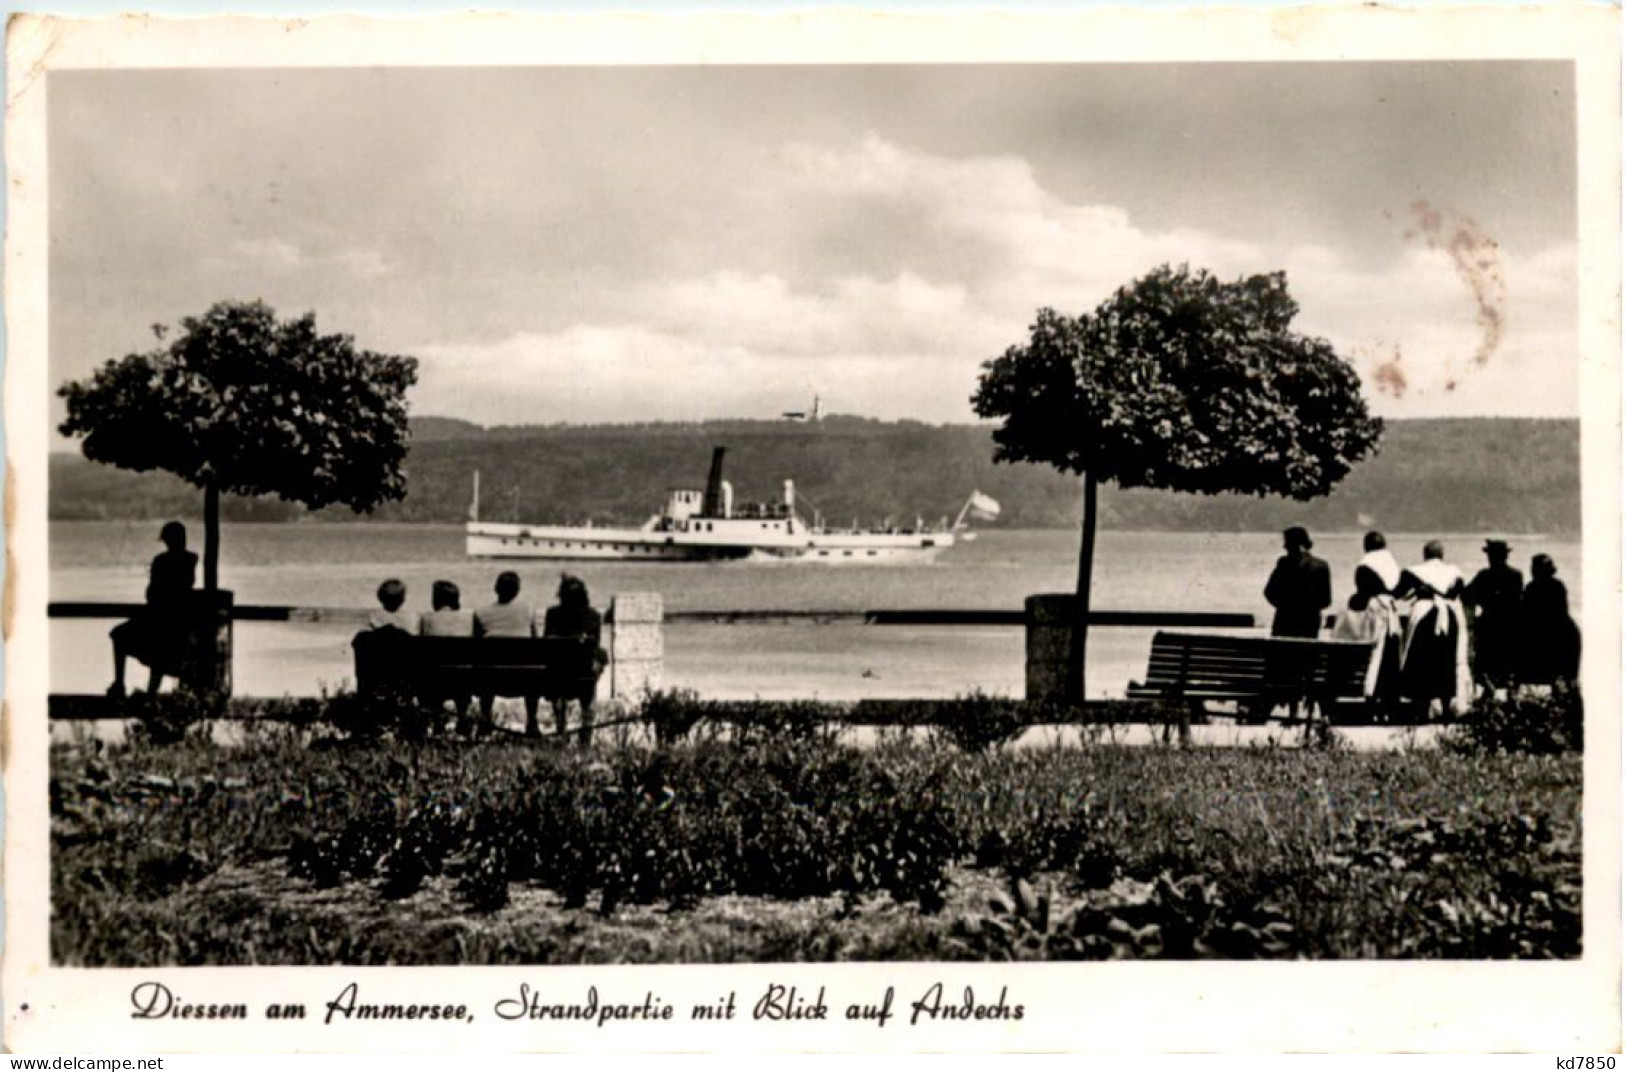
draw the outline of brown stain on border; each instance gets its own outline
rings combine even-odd
[[[1370,364],[1369,377],[1374,390],[1398,398],[1403,397],[1411,385],[1403,364],[1403,353],[1398,345],[1390,345],[1378,339],[1371,347],[1361,346],[1355,349],[1352,356],[1357,364]]]
[[[1396,398],[1402,397],[1407,390],[1408,382],[1400,362],[1399,355],[1395,353],[1393,357],[1375,366],[1372,374],[1373,380],[1378,389],[1390,394]]]
[[[1407,240],[1420,238],[1430,249],[1444,252],[1451,260],[1458,274],[1468,286],[1476,307],[1476,319],[1481,332],[1480,342],[1472,356],[1473,365],[1484,367],[1501,343],[1505,331],[1507,291],[1498,242],[1487,234],[1474,219],[1464,214],[1435,206],[1424,200],[1418,200],[1409,207],[1416,226],[1404,233]],[[1447,390],[1454,390],[1456,377],[1450,376],[1446,385]]]

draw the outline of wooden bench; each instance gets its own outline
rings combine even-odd
[[[353,642],[358,693],[374,693],[392,687],[401,688],[427,702],[483,696],[573,698],[591,695],[596,686],[593,646],[585,640],[549,637],[414,637],[392,629],[358,633]]]
[[[1131,683],[1127,692],[1130,699],[1159,699],[1186,703],[1192,713],[1205,712],[1208,702],[1235,702],[1243,715],[1267,714],[1280,704],[1299,706],[1307,719],[1316,707],[1329,714],[1339,702],[1363,699],[1365,677],[1372,651],[1371,644],[1363,642],[1189,633],[1157,632],[1153,638],[1145,681]]]

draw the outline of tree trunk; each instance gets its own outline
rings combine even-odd
[[[204,523],[205,534],[204,557],[204,590],[211,593],[218,591],[218,569],[220,536],[219,529],[219,490],[211,483],[205,490]]]
[[[1066,699],[1071,703],[1081,705],[1085,700],[1086,658],[1092,576],[1092,564],[1096,533],[1097,497],[1097,480],[1090,471],[1083,476],[1083,515],[1080,553],[1069,650],[1066,684]]]

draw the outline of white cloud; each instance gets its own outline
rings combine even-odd
[[[376,278],[390,273],[394,266],[376,249],[351,249],[340,252],[332,258],[337,265],[353,275],[365,278]]]
[[[1551,249],[1521,261],[1496,251],[1497,286],[1488,289],[1503,330],[1483,362],[1485,309],[1446,252],[1405,242],[1395,226],[1396,257],[1386,264],[1357,263],[1335,248],[1272,245],[1267,236],[1233,237],[1212,224],[1155,230],[1140,225],[1120,206],[1070,203],[1044,189],[1025,160],[1009,156],[954,159],[911,150],[871,135],[844,147],[793,145],[755,176],[745,199],[772,206],[775,241],[756,259],[768,265],[748,272],[721,262],[678,278],[629,280],[612,304],[596,302],[572,328],[518,333],[497,343],[445,342],[415,349],[427,359],[416,402],[420,411],[464,414],[487,421],[682,419],[734,415],[769,415],[819,392],[843,411],[947,421],[969,420],[968,398],[982,362],[1023,339],[1035,310],[1043,304],[1078,313],[1160,263],[1188,263],[1226,277],[1284,268],[1301,309],[1299,330],[1326,337],[1359,367],[1376,410],[1392,416],[1455,413],[1573,413],[1576,403],[1573,249]],[[1378,389],[1375,369],[1398,356],[1406,378],[1404,393]]]
[[[288,242],[275,238],[240,239],[231,243],[231,251],[237,260],[252,266],[281,271],[290,271],[300,267],[305,259],[299,248]]]
[[[862,276],[824,280],[811,290],[797,290],[777,275],[748,276],[726,270],[707,276],[642,286],[631,303],[645,323],[684,338],[713,345],[740,347],[759,352],[825,359],[861,351],[951,353],[963,345],[965,333],[986,327],[977,321],[981,314],[968,305],[966,288],[957,284],[936,284],[909,273],[885,280]]]

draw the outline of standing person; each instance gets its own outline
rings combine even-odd
[[[590,743],[593,726],[593,706],[598,678],[607,663],[607,655],[601,645],[602,620],[598,611],[591,606],[589,593],[584,581],[566,574],[561,580],[557,593],[558,603],[546,610],[542,636],[576,639],[590,649],[591,680],[560,680],[548,697],[552,705],[557,730],[561,735],[566,731],[568,703],[573,699],[579,702],[581,711],[579,741],[584,746]]]
[[[1331,573],[1326,562],[1309,553],[1313,545],[1306,529],[1294,525],[1283,532],[1284,555],[1278,559],[1264,591],[1265,597],[1275,609],[1271,636],[1313,638],[1318,637],[1322,612],[1332,604]]]
[[[1402,571],[1392,552],[1387,549],[1384,535],[1376,530],[1366,533],[1363,542],[1364,555],[1356,565],[1356,585],[1362,571],[1369,571],[1381,584],[1380,592],[1392,593],[1398,585]]]
[[[1401,689],[1405,697],[1422,704],[1430,716],[1435,702],[1443,714],[1455,706],[1471,690],[1467,669],[1468,625],[1459,599],[1464,586],[1460,569],[1444,561],[1445,550],[1441,541],[1433,540],[1424,545],[1423,562],[1404,570],[1395,598],[1412,600],[1412,608],[1402,650]]]
[[[504,571],[498,575],[494,587],[496,602],[479,610],[474,613],[474,635],[482,637],[528,637],[534,635],[534,609],[528,601],[519,599],[521,587],[518,575],[511,571]],[[526,714],[526,733],[532,736],[539,735],[537,719],[540,697],[535,695],[523,696]],[[483,726],[488,730],[492,725],[494,696],[489,694],[479,697]]]
[[[1557,577],[1557,568],[1550,555],[1538,554],[1531,560],[1531,579],[1523,593],[1522,610],[1523,663],[1519,680],[1532,684],[1556,685],[1560,682],[1571,684],[1577,682],[1582,638],[1569,610],[1566,586]]]
[[[181,664],[185,661],[188,638],[187,604],[196,579],[197,554],[186,550],[186,527],[178,521],[170,521],[162,527],[159,537],[166,549],[151,560],[144,608],[135,616],[110,630],[115,667],[114,680],[107,693],[112,698],[124,698],[127,659],[133,658],[150,668],[148,692],[156,695],[166,674],[178,675]]]
[[[1473,679],[1476,686],[1492,696],[1497,689],[1510,688],[1516,675],[1521,605],[1524,585],[1523,575],[1508,563],[1511,548],[1505,540],[1490,539],[1482,546],[1489,565],[1478,572],[1464,590],[1463,599],[1470,615]]]
[[[1373,716],[1384,719],[1391,717],[1399,696],[1403,624],[1397,602],[1376,570],[1362,566],[1355,571],[1355,594],[1350,597],[1346,612],[1339,616],[1331,638],[1373,644],[1372,656],[1365,675],[1363,694]]]
[[[371,611],[368,618],[369,630],[395,629],[407,635],[416,635],[419,630],[419,614],[403,609],[407,594],[407,586],[397,578],[389,578],[380,584],[376,594],[380,606]]]

